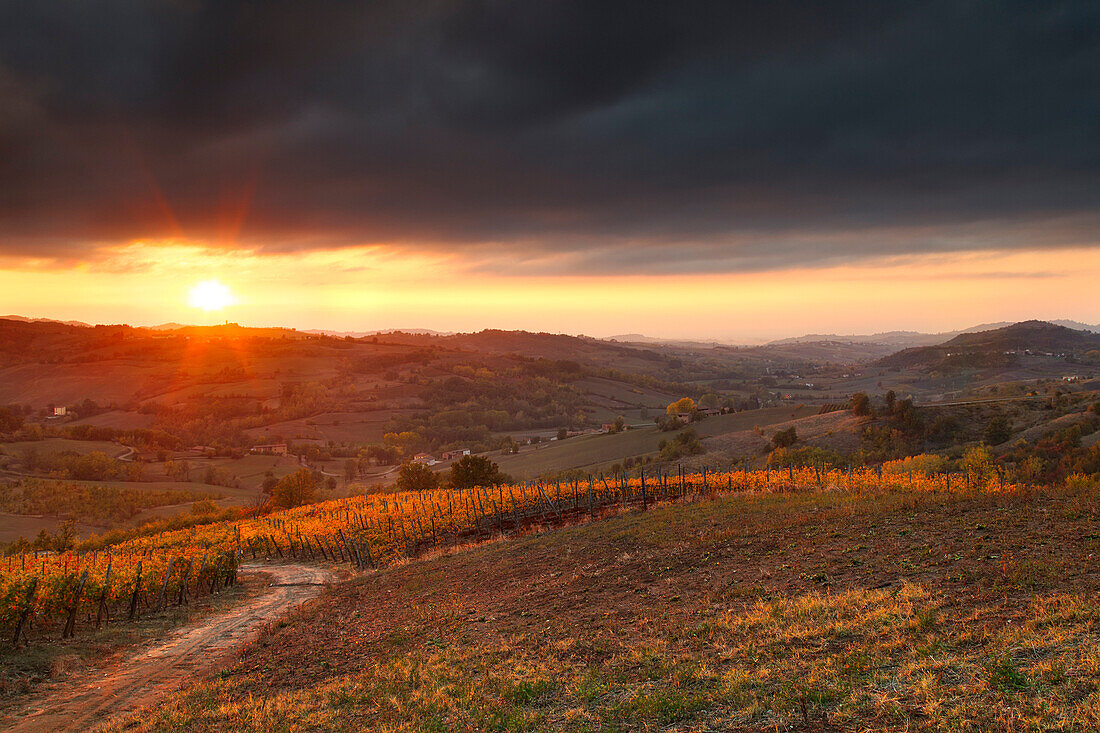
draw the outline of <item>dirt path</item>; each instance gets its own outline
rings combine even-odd
[[[97,672],[95,677],[82,683],[64,682],[51,683],[27,705],[19,723],[7,730],[22,733],[53,731],[89,731],[111,720],[150,705],[198,675],[216,668],[257,635],[261,625],[320,593],[322,586],[329,584],[335,576],[327,569],[298,565],[243,565],[240,570],[241,575],[261,572],[272,576],[269,591],[223,614],[210,617],[197,624],[174,631],[166,641],[138,652],[127,660]]]

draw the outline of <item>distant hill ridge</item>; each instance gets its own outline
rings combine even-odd
[[[908,348],[880,359],[877,364],[885,367],[908,368],[953,368],[1008,366],[1018,361],[1019,356],[1027,353],[1056,355],[1069,354],[1079,357],[1090,351],[1100,349],[1100,333],[1079,329],[1044,321],[1030,320],[998,328],[960,334],[938,345]]]
[[[960,330],[936,333],[926,333],[914,331],[899,330],[869,334],[811,334],[768,342],[772,344],[780,344],[814,342],[873,343],[895,346],[901,348],[938,345],[958,336],[967,334],[992,331],[1014,325],[1013,322],[1001,322],[981,324]],[[1075,330],[1100,332],[1100,324],[1088,324],[1077,321],[1061,319],[1043,322]]]
[[[1100,332],[1100,324],[1089,324],[1072,320],[1061,319],[1052,321],[1027,321],[1015,324],[1007,322],[980,324],[963,330],[934,333],[900,330],[863,334],[811,334],[763,342],[747,339],[739,343],[723,339],[679,339],[651,337],[635,333],[597,339],[582,335],[537,333],[521,330],[486,329],[475,332],[451,332],[420,328],[412,329],[389,329],[366,331],[345,331],[325,329],[300,330],[284,327],[253,327],[230,323],[204,326],[169,322],[151,326],[129,326],[111,323],[110,328],[127,328],[165,333],[217,335],[267,335],[284,334],[291,337],[326,336],[335,338],[385,336],[398,340],[437,339],[442,341],[465,342],[466,347],[499,349],[498,342],[509,342],[512,349],[519,350],[530,345],[530,337],[546,340],[576,339],[573,343],[594,341],[625,346],[666,346],[693,349],[735,346],[748,347],[791,347],[834,344],[873,346],[868,355],[885,347],[901,352],[915,348],[945,345],[962,336],[983,333],[993,333],[1025,324],[1044,324],[1080,333]],[[97,328],[91,324],[80,321],[65,321],[16,315],[0,316],[0,321],[16,322],[29,325],[50,325],[77,328]]]
[[[0,320],[4,320],[17,321],[25,323],[52,323],[77,327],[93,327],[86,322],[71,320],[73,321],[64,321],[46,318],[33,318],[16,315],[1,315]]]

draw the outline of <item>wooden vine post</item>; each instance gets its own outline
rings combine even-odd
[[[134,588],[132,594],[128,617],[129,620],[133,620],[136,614],[142,582],[142,561],[139,560],[136,569],[136,574]]]
[[[166,605],[166,596],[167,586],[177,558],[172,558],[169,562],[166,567],[161,589],[157,598],[156,610],[159,611],[163,609]]]
[[[37,588],[39,577],[35,575],[28,586],[24,601],[24,605],[16,624],[13,635],[12,640],[13,645],[17,645],[25,624],[33,610],[34,599]]]
[[[72,637],[75,629],[75,620],[81,597],[88,578],[88,571],[84,570],[82,574],[71,604],[65,626],[61,638],[65,639]]]
[[[214,594],[217,589],[222,558],[219,555],[214,562],[210,587],[210,594]]]
[[[189,558],[182,577],[176,603],[176,605],[182,605],[188,602],[187,595],[187,590],[190,576],[193,565],[193,558]]]
[[[104,583],[102,588],[97,606],[96,620],[95,623],[96,629],[100,629],[101,623],[105,620],[109,620],[109,609],[107,601],[111,579],[112,569],[112,562],[109,560],[105,575]]]

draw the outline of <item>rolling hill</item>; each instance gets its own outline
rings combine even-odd
[[[878,360],[877,366],[901,368],[939,369],[1010,366],[1016,364],[1023,356],[1070,356],[1077,359],[1083,358],[1091,351],[1100,349],[1100,334],[1040,321],[1026,321],[999,328],[959,335],[941,344],[906,349]]]

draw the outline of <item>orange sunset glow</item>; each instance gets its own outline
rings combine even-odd
[[[1097,0],[817,0],[810,2],[578,0],[93,0],[0,0],[0,732],[443,731],[835,731],[1100,731],[1100,23]]]
[[[96,263],[78,267],[32,260],[10,261],[0,273],[0,311],[109,323],[153,324],[195,321],[197,313],[214,313],[244,325],[363,331],[375,329],[431,327],[438,330],[465,331],[487,327],[558,332],[573,330],[599,336],[644,332],[655,336],[705,338],[752,342],[802,333],[891,330],[947,330],[976,322],[1078,314],[1083,318],[1099,318],[1091,284],[1100,281],[1100,252],[1078,247],[1033,252],[1014,250],[869,258],[848,264],[738,273],[642,273],[617,275],[537,274],[561,263],[514,263],[518,273],[508,273],[510,262],[494,262],[489,272],[459,254],[416,252],[380,245],[284,254],[173,243],[141,243],[105,248]],[[211,273],[196,283],[195,273]]]

